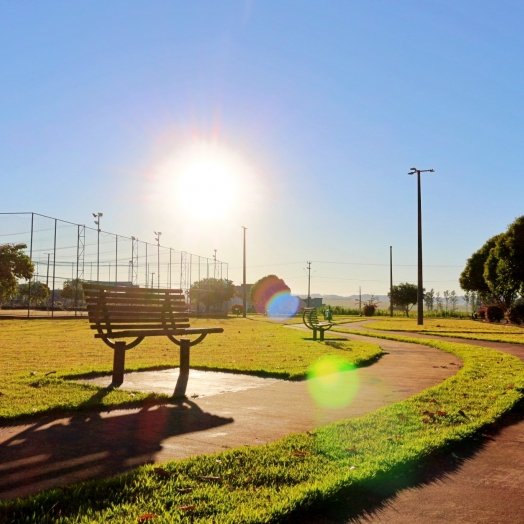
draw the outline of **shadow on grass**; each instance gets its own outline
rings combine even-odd
[[[323,500],[301,511],[295,512],[283,521],[289,524],[353,524],[380,521],[381,512],[389,508],[397,494],[408,488],[420,488],[444,480],[460,470],[465,463],[475,459],[476,455],[483,449],[486,443],[494,438],[505,428],[524,421],[524,401],[521,401],[513,410],[502,417],[495,424],[484,427],[475,436],[450,445],[422,461],[405,464],[385,473],[377,475],[373,480],[344,488],[331,497]]]
[[[163,450],[163,442],[170,437],[207,430],[232,423],[234,418],[222,417],[205,412],[196,404],[185,398],[155,403],[143,403],[128,410],[120,405],[115,409],[77,411],[66,416],[42,416],[30,423],[4,425],[0,440],[0,499],[9,499],[36,493],[42,490],[88,479],[101,479],[155,460],[155,455]],[[93,402],[99,402],[112,390],[105,388],[98,391],[81,406],[88,407]]]

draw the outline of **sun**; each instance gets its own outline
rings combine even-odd
[[[188,213],[195,217],[206,219],[227,215],[231,211],[241,194],[243,168],[241,160],[228,150],[215,144],[199,143],[191,146],[177,157],[174,162],[170,162],[169,175],[172,181],[172,191],[178,206]]]

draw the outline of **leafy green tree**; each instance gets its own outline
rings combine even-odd
[[[28,247],[24,244],[5,244],[0,246],[0,301],[4,301],[16,296],[18,289],[18,279],[24,278],[28,280],[32,278],[34,271],[34,266],[29,257],[22,251]]]
[[[42,304],[47,302],[49,298],[51,293],[49,287],[45,283],[39,282],[31,282],[31,284],[27,283],[18,285],[18,296],[23,299],[27,304],[30,296],[31,304],[38,305]]]
[[[207,278],[193,283],[189,291],[189,295],[191,302],[204,306],[207,312],[211,309],[218,311],[222,308],[223,303],[228,301],[235,296],[235,290],[232,281],[224,279]]]
[[[279,294],[285,293],[289,294],[291,290],[285,283],[283,280],[274,275],[267,275],[253,284],[250,290],[250,298],[256,309],[260,313],[266,313],[269,302],[274,297]]]
[[[491,238],[467,260],[466,265],[459,278],[460,287],[465,291],[473,291],[480,294],[481,297],[489,300],[492,293],[484,277],[485,264],[489,256],[491,249],[495,247],[497,240],[504,234],[500,234]]]
[[[67,300],[72,307],[76,304],[81,308],[85,303],[84,293],[83,286],[83,281],[80,279],[69,279],[64,282],[63,287],[60,293],[61,298]]]
[[[512,271],[512,261],[504,256],[504,251],[505,235],[500,235],[494,247],[491,249],[484,266],[484,279],[491,294],[490,299],[505,312],[509,309],[518,296],[519,291],[522,287],[522,283]]]
[[[417,302],[417,292],[418,288],[415,284],[405,283],[400,284],[392,287],[392,291],[388,295],[394,306],[400,309],[405,312],[407,317],[409,317],[409,312],[412,308]]]

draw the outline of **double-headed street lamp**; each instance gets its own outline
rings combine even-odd
[[[418,285],[417,294],[418,316],[417,325],[423,325],[423,283],[422,260],[422,230],[421,207],[421,183],[420,174],[424,172],[434,172],[434,169],[420,170],[412,167],[408,175],[412,175],[417,174],[418,196]]]
[[[159,256],[160,240],[161,232],[158,232],[154,231],[155,235],[156,235],[155,239],[157,243],[157,288],[159,288],[160,267]],[[152,288],[153,286],[153,280],[152,282]]]
[[[97,234],[98,232],[97,241],[97,284],[99,281],[99,244],[101,228],[100,226],[101,220],[102,215],[103,217],[103,213],[99,212],[97,213],[92,213],[94,217],[98,219],[93,222],[97,225]]]

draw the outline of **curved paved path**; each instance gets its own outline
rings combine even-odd
[[[316,518],[310,522],[319,524],[346,523],[430,524],[451,523],[522,524],[524,520],[524,413],[522,409],[509,415],[492,436],[474,450],[465,448],[432,465],[420,472],[417,480],[412,480],[405,485],[391,486],[388,493],[370,494],[369,502],[361,505],[366,508],[360,511],[346,509],[341,503],[333,515]],[[373,330],[365,327],[366,321],[337,326],[348,329],[449,341],[486,347],[512,354],[524,361],[524,345],[427,335],[411,332]],[[346,507],[350,506],[349,500]]]
[[[347,334],[344,338],[378,343],[387,353],[372,365],[358,369],[360,388],[353,402],[344,408],[335,410],[321,409],[309,396],[307,383],[268,379],[259,386],[244,390],[211,395],[169,404],[105,411],[78,411],[70,415],[38,417],[27,422],[0,426],[0,498],[7,499],[82,480],[109,476],[151,461],[159,462],[219,451],[244,445],[259,445],[276,440],[291,433],[303,432],[339,419],[359,416],[408,397],[438,383],[455,373],[462,363],[457,357],[428,347]],[[198,373],[190,374],[189,383],[198,380]],[[150,372],[143,376],[151,378]],[[105,394],[103,389],[97,395]]]

